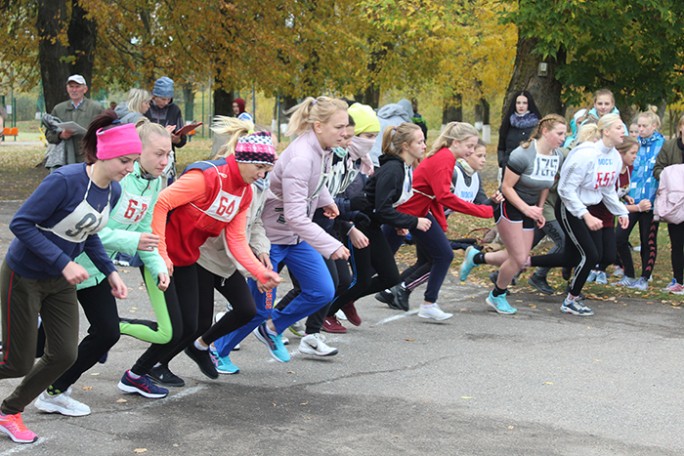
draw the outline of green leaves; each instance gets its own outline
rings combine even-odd
[[[545,57],[556,57],[561,49],[567,51],[567,60],[561,63],[557,76],[566,89],[565,96],[569,101],[578,100],[584,93],[603,87],[608,87],[615,92],[618,103],[634,103],[643,106],[661,101],[672,101],[677,97],[672,88],[682,85],[683,74],[677,70],[683,63],[684,30],[678,18],[684,17],[684,3],[677,0],[588,1],[574,0],[560,2],[552,0],[520,0],[518,9],[505,15],[503,20],[519,26],[521,36],[535,38],[539,41],[534,52]]]

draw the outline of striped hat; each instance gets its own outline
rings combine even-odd
[[[237,162],[257,164],[274,164],[276,159],[276,152],[269,132],[260,131],[240,137],[235,147],[235,158]]]

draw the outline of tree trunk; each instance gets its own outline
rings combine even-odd
[[[280,104],[281,110],[281,118],[284,124],[286,123],[288,118],[287,111],[295,106],[300,102],[296,98],[288,95],[283,95],[285,96],[281,96]]]
[[[516,93],[526,90],[530,92],[542,115],[553,113],[564,114],[565,108],[561,102],[561,84],[556,80],[555,75],[558,65],[565,63],[565,51],[561,50],[557,53],[557,59],[549,58],[542,60],[540,56],[532,52],[536,44],[536,39],[518,38],[514,71],[505,96],[502,111],[502,116],[506,114],[507,109]],[[539,70],[541,62],[546,64],[546,75],[541,75]]]
[[[71,67],[71,74],[79,74],[83,76],[88,84],[90,89],[94,87],[92,81],[96,44],[97,30],[96,22],[86,18],[87,12],[82,8],[77,0],[72,0],[72,13],[70,18],[68,31],[69,49],[69,55],[74,57]]]
[[[476,105],[475,110],[475,116],[476,122],[482,122],[483,125],[487,125],[490,124],[490,105],[486,99],[480,99],[480,102]]]
[[[462,104],[462,95],[456,93],[451,99],[446,102],[443,109],[442,120],[442,125],[445,125],[450,122],[455,121],[462,122],[463,117]]]
[[[218,88],[213,91],[214,115],[233,116],[232,106],[233,100],[233,95],[232,91],[227,91],[222,88]]]
[[[38,0],[37,28],[39,37],[39,62],[47,113],[51,112],[55,105],[67,98],[65,87],[67,78],[72,74],[82,74],[92,90],[92,79],[96,40],[96,23],[85,18],[87,13],[76,0],[71,1],[71,17],[67,18],[67,0]],[[58,36],[65,31],[67,32],[68,46],[61,43]]]
[[[364,91],[356,95],[355,99],[360,101],[360,103],[368,105],[376,109],[379,107],[380,91],[379,87],[372,82]]]
[[[67,55],[68,51],[66,47],[61,44],[57,37],[64,26],[67,14],[65,0],[38,0],[37,30],[39,37],[39,63],[46,107],[46,112],[51,112],[54,106],[65,99],[66,95],[65,85],[70,72],[70,66],[61,58]]]
[[[183,84],[182,88],[184,97],[185,109],[184,118],[186,122],[194,120],[194,93],[192,84]]]

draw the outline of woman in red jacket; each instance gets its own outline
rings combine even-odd
[[[153,213],[152,230],[160,237],[159,252],[173,277],[165,295],[173,329],[172,341],[167,344],[154,344],[139,358],[133,368],[124,374],[118,386],[124,392],[137,393],[150,398],[159,398],[168,395],[168,389],[151,385],[143,379],[148,375],[159,383],[180,385],[184,382],[168,369],[168,362],[183,350],[197,363],[203,373],[210,378],[219,378],[208,351],[208,345],[212,340],[197,340],[211,325],[213,314],[213,297],[214,275],[196,263],[201,253],[199,249],[207,239],[224,233],[227,245],[237,261],[258,281],[260,289],[269,290],[281,282],[278,274],[266,268],[253,254],[246,239],[246,212],[252,200],[251,184],[271,170],[276,158],[275,150],[269,133],[259,132],[250,134],[238,129],[229,143],[234,153],[218,160],[197,162],[189,165],[177,181],[161,192]]]
[[[437,303],[438,294],[453,258],[453,252],[446,236],[447,225],[444,208],[483,218],[493,218],[493,210],[491,206],[469,203],[459,198],[450,191],[454,167],[458,158],[465,158],[472,154],[478,141],[478,132],[471,124],[458,122],[450,122],[433,145],[431,150],[417,168],[414,174],[413,185],[413,196],[405,203],[398,207],[398,211],[418,217],[425,217],[433,222],[427,231],[412,229],[411,234],[418,248],[427,256],[426,260],[432,264],[423,303],[418,313],[418,317],[440,321],[450,318],[454,315],[442,311]]]

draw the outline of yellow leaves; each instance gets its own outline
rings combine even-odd
[[[136,454],[142,454],[147,452],[148,451],[147,448],[137,448],[132,451]]]

